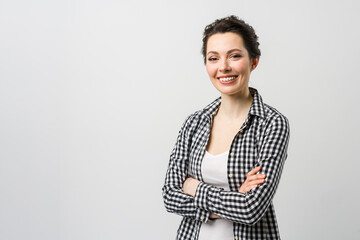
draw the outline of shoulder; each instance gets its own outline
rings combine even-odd
[[[183,127],[189,126],[196,122],[198,122],[202,115],[202,110],[198,110],[188,115],[185,119],[184,124],[183,122]]]
[[[203,124],[201,120],[202,113],[201,115],[201,110],[199,110],[192,113],[186,117],[180,129],[179,134],[180,135],[186,139],[190,139],[193,134],[195,133],[199,126],[203,125]]]
[[[280,111],[273,107],[265,103],[264,102],[264,107],[266,115],[266,119],[273,121],[273,120],[277,120],[285,122],[289,122],[288,121],[287,117],[280,112]]]
[[[264,108],[266,115],[265,119],[265,123],[268,127],[268,129],[275,129],[280,130],[284,132],[289,133],[290,129],[290,126],[288,118],[278,110],[275,108],[269,105],[264,103]]]
[[[249,88],[249,89],[252,94],[254,98],[252,105],[249,111],[251,115],[257,116],[257,124],[259,124],[261,128],[265,127],[266,128],[270,125],[275,122],[280,122],[284,124],[285,125],[289,125],[288,123],[288,119],[279,111],[275,108],[265,103],[262,98],[257,89],[253,88]]]

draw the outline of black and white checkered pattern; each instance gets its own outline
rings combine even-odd
[[[239,130],[231,145],[228,161],[228,173],[229,191],[204,183],[201,172],[201,164],[209,138],[213,115],[216,113],[221,102],[221,96],[202,110],[196,112],[187,117],[179,133],[176,144],[172,151],[163,189],[163,198],[167,211],[181,215],[183,219],[177,233],[177,240],[197,240],[201,224],[209,220],[210,212],[233,222],[234,240],[247,240],[280,239],[275,213],[272,200],[278,186],[284,163],[287,157],[287,149],[289,138],[289,124],[287,118],[275,109],[263,103],[261,97],[255,88],[249,88],[254,98],[246,120]],[[254,189],[244,194],[238,192],[241,185],[245,180],[248,172],[258,165],[262,166],[261,173],[266,175],[265,182]],[[193,177],[201,181],[193,198],[182,191],[182,185],[187,177]]]

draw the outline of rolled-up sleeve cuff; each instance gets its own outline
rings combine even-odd
[[[199,208],[202,209],[209,211],[211,210],[209,209],[219,196],[219,194],[222,189],[218,188],[215,187],[202,182],[200,182],[197,188],[194,199],[194,205]]]

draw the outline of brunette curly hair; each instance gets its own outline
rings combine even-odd
[[[203,43],[201,51],[204,59],[204,63],[206,64],[206,60],[207,42],[209,38],[213,35],[218,33],[222,33],[231,32],[239,34],[243,39],[245,47],[249,54],[251,59],[260,57],[261,53],[259,46],[258,37],[255,32],[252,26],[251,26],[241,19],[236,16],[232,15],[227,17],[215,20],[214,22],[206,26],[203,35],[203,40],[202,38]]]

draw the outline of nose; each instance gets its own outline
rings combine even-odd
[[[227,73],[225,72],[230,72],[231,70],[231,68],[227,60],[225,59],[221,62],[220,69],[219,67],[220,72]]]

